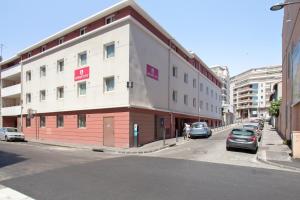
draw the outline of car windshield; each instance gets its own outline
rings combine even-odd
[[[194,128],[201,128],[205,127],[205,124],[203,123],[194,123],[194,125],[193,123],[191,127]]]
[[[254,135],[254,132],[250,130],[242,129],[236,129],[232,130],[232,132],[233,135],[246,136],[250,136]]]
[[[17,129],[15,128],[7,128],[7,132],[17,132]]]

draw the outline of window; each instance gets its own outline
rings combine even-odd
[[[109,78],[104,78],[104,91],[106,92],[113,91],[114,89],[115,84],[114,81],[114,77],[107,77]]]
[[[213,112],[213,105],[211,103],[211,112]]]
[[[80,29],[80,36],[84,35],[86,32],[86,27],[84,27]]]
[[[62,60],[58,60],[57,63],[57,72],[61,72],[64,71],[64,59],[60,59]]]
[[[30,51],[27,56],[28,56],[29,59],[32,55]]]
[[[202,93],[203,89],[203,83],[200,83],[200,90]]]
[[[261,99],[263,99],[263,96],[261,96]]]
[[[111,15],[105,18],[105,24],[109,24],[113,22],[114,20],[114,15]]]
[[[209,89],[210,88],[206,87],[206,94],[209,95]]]
[[[177,102],[177,91],[173,90],[172,97],[173,101],[176,102]]]
[[[26,79],[27,83],[29,81],[31,81],[31,71],[27,71],[26,74]]]
[[[41,115],[40,118],[40,127],[45,127],[46,125],[46,117],[43,115]]]
[[[172,76],[177,78],[178,74],[178,68],[175,66],[173,66],[172,70],[173,74],[174,75]]]
[[[64,116],[62,115],[57,115],[56,121],[57,127],[58,128],[65,126],[64,125]]]
[[[218,113],[218,110],[217,105],[215,109],[216,113]]]
[[[78,119],[77,125],[78,123],[78,128],[85,128],[86,126],[86,115],[84,114],[79,114],[77,119]]]
[[[44,90],[40,90],[40,101],[44,101],[46,98],[46,91]]]
[[[216,101],[218,98],[217,92],[216,91],[215,95]]]
[[[208,103],[206,103],[206,109],[208,112],[209,107]]]
[[[40,69],[40,77],[42,77],[46,76],[46,66],[41,66]]]
[[[26,103],[31,103],[31,93],[27,93],[26,96]]]
[[[193,98],[193,107],[196,107],[196,98]]]
[[[114,42],[112,43],[111,43],[104,45],[105,51],[105,58],[110,58],[115,56],[115,46]]]
[[[31,118],[27,117],[26,118],[26,127],[30,127],[31,125]]]
[[[188,83],[188,74],[186,73],[184,73],[184,83]]]
[[[211,90],[211,96],[213,99],[213,90]]]
[[[83,53],[79,53],[78,56],[78,65],[81,66],[88,64],[87,63],[87,53],[85,52],[81,52]]]
[[[203,108],[203,101],[201,99],[200,104],[199,106],[201,111]]]
[[[46,49],[46,45],[42,46],[41,52],[42,51],[43,53]]]
[[[188,105],[188,95],[184,95],[184,104],[187,105]]]
[[[86,95],[86,82],[80,82],[82,83],[78,83],[78,94],[79,96],[83,96]]]
[[[64,37],[58,39],[60,40],[58,41],[59,45],[63,43],[64,41]]]
[[[193,88],[196,88],[196,79],[193,79]]]
[[[263,90],[261,90],[261,93],[263,93]]]
[[[57,99],[61,99],[64,98],[64,87],[63,86],[61,87],[57,87]]]

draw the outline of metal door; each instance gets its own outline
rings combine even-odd
[[[104,117],[103,120],[103,130],[104,140],[103,142],[104,146],[109,146],[113,147],[114,145],[114,118],[112,117]]]

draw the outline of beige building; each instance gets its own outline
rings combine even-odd
[[[278,65],[279,66],[273,66],[258,68],[254,68],[235,76],[230,79],[231,101],[231,105],[233,105],[235,111],[235,115],[236,119],[261,118],[270,118],[268,110],[270,106],[270,97],[272,93],[272,89],[274,84],[278,82],[282,79],[282,67]]]
[[[131,0],[127,0],[116,4],[49,37],[21,51],[14,57],[0,63],[2,84],[2,104],[1,111],[3,118],[3,125],[17,125],[19,120],[26,137],[35,139],[123,147],[133,147],[137,136],[139,145],[162,139],[165,132],[166,138],[175,137],[175,130],[182,131],[184,122],[205,121],[212,127],[219,126],[221,122],[221,82],[197,55],[188,51],[179,43],[162,27],[147,14],[138,4]]]

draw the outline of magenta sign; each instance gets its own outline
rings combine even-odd
[[[147,76],[155,80],[158,80],[159,78],[159,73],[158,69],[148,64],[147,63],[146,74]]]

